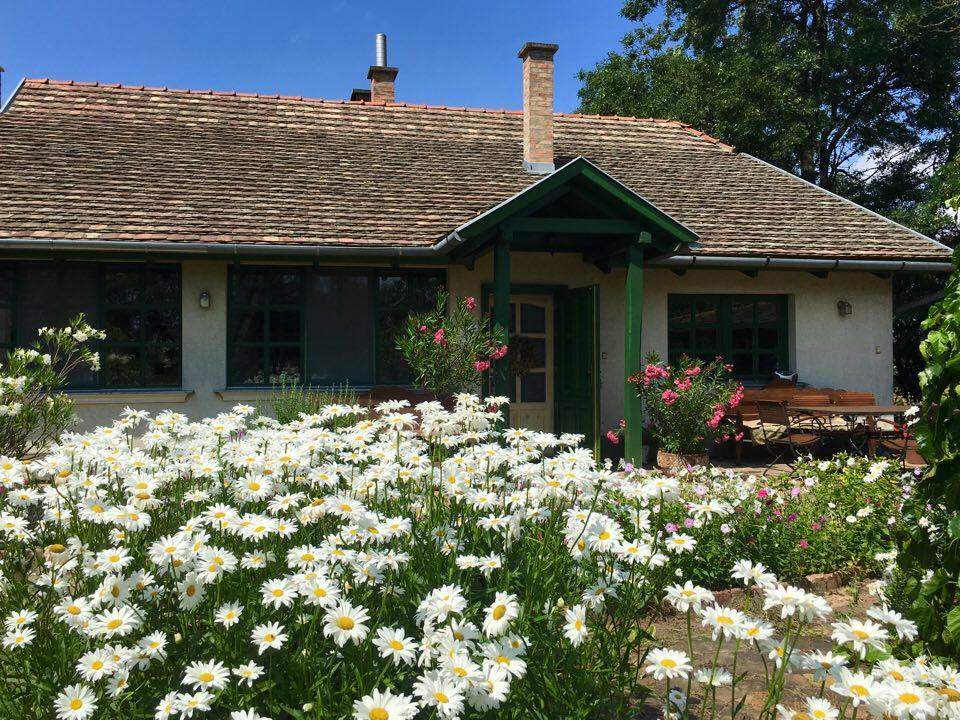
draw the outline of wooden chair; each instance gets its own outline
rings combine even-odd
[[[792,385],[787,387],[759,388],[746,389],[742,400],[736,411],[734,419],[737,427],[737,432],[745,438],[750,438],[753,430],[759,428],[760,424],[757,404],[758,400],[771,400],[786,403],[790,403],[796,391]],[[735,442],[735,456],[738,463],[742,460],[742,454],[743,440]]]
[[[831,405],[830,398],[828,394],[819,389],[801,389],[796,392],[791,402],[792,405],[823,406]],[[812,431],[822,431],[824,428],[823,418],[810,414],[797,413],[795,416],[795,425],[809,429]]]
[[[785,402],[766,400],[758,400],[756,403],[759,416],[761,435],[765,446],[773,457],[772,462],[765,468],[768,470],[788,455],[793,462],[785,462],[792,470],[796,469],[794,463],[803,453],[812,453],[822,439],[819,433],[811,432],[806,428],[799,428],[793,424]]]
[[[905,469],[909,466],[921,466],[926,464],[925,460],[919,455],[917,440],[910,435],[897,437],[889,436],[883,437],[879,440],[878,447],[883,451],[894,457],[899,463],[901,468]]]

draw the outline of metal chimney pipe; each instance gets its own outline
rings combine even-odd
[[[385,33],[377,33],[375,37],[375,65],[381,67],[387,67],[387,39]]]

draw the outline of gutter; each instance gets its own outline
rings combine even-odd
[[[236,243],[211,243],[148,241],[74,240],[29,238],[5,240],[0,239],[0,250],[103,251],[172,253],[208,257],[286,256],[300,258],[357,257],[385,258],[436,259],[462,240],[459,234],[455,231],[432,246],[399,247],[395,246],[339,246]],[[647,267],[761,270],[799,270],[811,272],[852,271],[889,273],[900,272],[949,273],[954,269],[951,262],[796,258],[761,256],[756,257],[693,255],[675,255],[645,261]]]
[[[654,259],[644,263],[647,267],[683,268],[741,269],[800,270],[811,272],[852,271],[893,273],[898,272],[950,273],[954,269],[951,262],[836,259],[837,260],[762,256],[758,257],[726,256],[679,255]]]
[[[416,246],[412,247],[292,245],[258,243],[198,243],[190,241],[172,242],[152,241],[76,240],[26,238],[22,239],[0,240],[0,250],[31,250],[44,249],[60,251],[78,251],[165,252],[203,256],[224,256],[235,257],[257,255],[282,255],[311,258],[347,256],[355,257],[414,258],[436,257],[437,253],[433,247]]]

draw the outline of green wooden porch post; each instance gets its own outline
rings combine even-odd
[[[641,341],[642,335],[643,289],[643,247],[651,242],[651,237],[649,233],[644,232],[628,247],[625,292],[625,306],[624,419],[626,423],[624,450],[626,461],[638,465],[642,462],[642,451],[643,439],[642,434],[643,412],[641,400],[637,396],[635,386],[626,379],[641,369],[642,355]]]
[[[513,236],[508,232],[502,231],[494,246],[494,266],[493,289],[494,310],[493,315],[494,324],[502,328],[509,343],[510,319],[510,243]],[[494,364],[494,373],[493,388],[496,395],[510,396],[510,379],[509,364],[506,357]]]

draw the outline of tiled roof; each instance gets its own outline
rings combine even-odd
[[[301,98],[27,79],[0,119],[0,238],[32,238],[385,246],[430,246],[459,225],[532,184],[539,177],[522,171],[522,114],[518,111],[316,100]],[[703,254],[912,259],[945,259],[950,252],[934,242],[744,154],[679,122],[660,120],[556,114],[555,127],[557,157],[584,156],[699,235]]]

